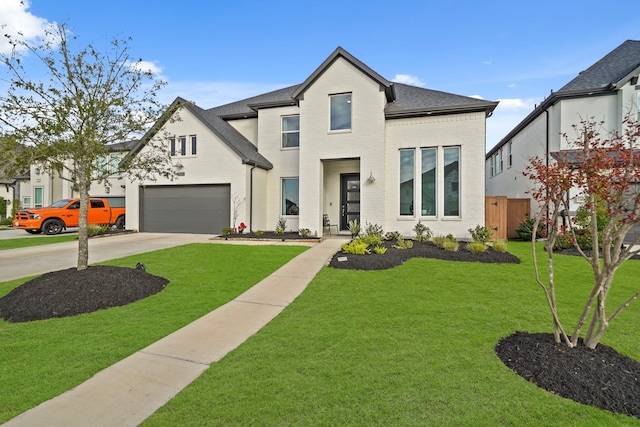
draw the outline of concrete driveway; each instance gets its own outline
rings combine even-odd
[[[77,241],[76,241],[0,251],[0,282],[12,280],[77,266],[77,257],[78,245]],[[128,233],[89,239],[89,263],[92,264],[116,258],[197,242],[206,243],[214,235],[200,234],[156,233]],[[32,236],[21,230],[0,230],[0,234],[20,232],[25,235]]]

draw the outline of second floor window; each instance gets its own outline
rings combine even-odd
[[[190,155],[195,156],[197,153],[197,135],[190,135],[189,137],[185,136],[180,136],[177,138],[173,137],[169,139],[170,149],[170,154],[172,157],[179,156],[185,156]],[[187,143],[189,140],[189,144]]]
[[[292,148],[299,147],[300,130],[299,119],[299,114],[294,116],[286,116],[282,117],[282,148]]]
[[[348,94],[330,95],[330,131],[350,130],[352,127],[352,108],[351,104],[352,98],[352,94]]]

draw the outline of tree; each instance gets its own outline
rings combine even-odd
[[[87,210],[91,181],[106,183],[107,175],[101,173],[108,150],[108,145],[137,139],[155,122],[163,108],[156,99],[156,94],[165,83],[155,77],[144,65],[142,60],[132,60],[129,45],[130,39],[122,40],[114,39],[105,53],[98,51],[92,44],[79,48],[75,45],[76,39],[64,25],[53,25],[42,40],[34,44],[16,37],[6,36],[13,48],[11,54],[0,54],[0,68],[4,68],[9,76],[9,87],[6,94],[0,94],[0,125],[4,134],[0,160],[13,171],[22,172],[35,165],[70,182],[80,199],[80,219],[77,269],[82,270],[88,266]],[[146,151],[154,155],[139,156],[129,162],[121,164],[123,174],[135,177],[153,175],[172,176],[173,168],[167,147],[159,144],[154,149]],[[46,79],[34,74],[42,66]],[[28,70],[27,63],[36,64]]]
[[[546,224],[548,235],[544,248],[547,255],[548,275],[546,282],[541,278],[535,247],[535,236],[532,240],[536,281],[542,287],[552,314],[556,342],[564,341],[569,347],[575,347],[586,325],[583,341],[588,348],[595,348],[611,321],[640,296],[640,291],[632,295],[610,315],[606,305],[615,274],[621,264],[637,253],[633,247],[640,242],[640,237],[626,247],[623,243],[628,233],[634,225],[640,222],[640,160],[640,123],[628,116],[622,122],[622,131],[603,137],[600,132],[602,124],[590,119],[583,119],[574,127],[577,137],[571,140],[565,133],[564,137],[572,150],[560,152],[554,163],[535,156],[524,173],[535,183],[531,194],[541,205],[534,224],[534,237],[541,224]],[[557,307],[553,252],[556,241],[564,233],[570,233],[573,245],[583,259],[588,262],[593,273],[593,285],[571,336],[567,335],[559,317]],[[585,253],[578,244],[573,219],[567,214],[568,224],[563,226],[559,220],[563,210],[568,213],[571,193],[577,191],[590,218],[586,230],[591,239],[592,250],[590,254]],[[606,206],[606,214],[601,210]]]

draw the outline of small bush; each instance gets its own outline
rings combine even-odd
[[[413,229],[416,234],[416,240],[419,242],[427,242],[431,239],[432,235],[432,231],[426,226],[419,221]]]
[[[535,218],[527,216],[527,218],[519,224],[519,226],[515,230],[516,233],[521,240],[528,241],[532,240],[533,227],[535,222]],[[540,222],[536,236],[536,238],[540,238],[545,237],[546,233],[546,228],[544,223]]]
[[[233,228],[229,226],[226,226],[222,228],[222,234],[226,236],[232,234],[234,230]]]
[[[374,252],[377,254],[382,254],[386,253],[387,249],[386,247],[380,246],[375,246],[374,248]]]
[[[360,233],[361,227],[357,219],[355,219],[348,222],[348,228],[351,234],[352,238],[353,238],[357,237]]]
[[[265,233],[261,230],[256,230],[252,233],[257,236],[261,236]]]
[[[573,247],[574,240],[570,232],[567,227],[562,227],[558,233],[554,245],[554,250],[567,249]]]
[[[274,233],[280,235],[284,234],[286,230],[286,219],[282,218],[278,218],[280,219],[277,221]]]
[[[392,246],[394,247],[392,248],[401,249],[409,249],[413,247],[413,241],[409,240],[405,240],[404,238],[400,237],[397,240],[397,244]]]
[[[368,236],[376,236],[382,238],[383,234],[383,228],[377,224],[370,224],[367,222],[365,229],[365,234]]]
[[[385,233],[384,238],[384,240],[389,241],[397,240],[401,235],[398,231],[393,231]]]
[[[474,242],[469,243],[468,242],[467,247],[469,251],[475,254],[477,254],[485,252],[488,248],[488,246],[483,243],[478,241],[474,241]]]
[[[380,246],[382,243],[382,237],[381,237],[377,235],[366,235],[360,237],[359,240],[365,243],[369,246]]]
[[[507,244],[506,242],[501,240],[497,240],[492,245],[494,250],[502,253],[507,252]]]
[[[301,228],[303,229],[299,229],[299,235],[304,238],[308,237],[309,236],[311,232],[310,229],[306,228]]]
[[[446,239],[444,243],[443,244],[443,249],[449,251],[454,251],[454,252],[458,250],[459,246],[458,242],[455,240]]]
[[[0,225],[5,225],[7,226],[12,224],[13,217],[7,217],[7,218],[0,220]]]
[[[491,236],[491,231],[485,226],[478,225],[473,229],[467,229],[471,235],[473,242],[479,242],[485,244],[490,240]]]
[[[354,240],[349,243],[345,244],[344,243],[341,247],[344,253],[351,254],[370,254],[367,244],[359,240]]]
[[[92,237],[104,233],[104,231],[102,231],[102,227],[101,225],[93,224],[88,224],[87,227],[88,236]]]

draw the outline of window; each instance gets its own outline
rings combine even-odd
[[[27,196],[23,197],[22,202],[23,208],[30,208],[31,206],[31,198],[32,197]]]
[[[298,199],[299,191],[299,178],[282,178],[282,198],[281,215],[299,215],[299,197]]]
[[[400,215],[414,215],[414,166],[415,150],[400,150]]]
[[[176,139],[174,138],[170,138],[170,154],[171,156],[175,156],[176,154]]]
[[[290,148],[299,147],[299,134],[300,130],[299,123],[299,114],[294,116],[286,116],[282,117],[282,148]]]
[[[104,202],[101,200],[97,200],[91,199],[90,202],[90,207],[93,208],[104,208]]]
[[[445,147],[444,150],[444,216],[460,216],[460,186],[459,182],[460,160],[460,147]]]
[[[38,208],[43,207],[43,187],[35,187],[34,190],[34,206],[32,207]]]
[[[342,94],[338,95],[330,95],[330,131],[350,130],[352,126],[351,121],[351,102],[352,94]]]
[[[421,169],[422,183],[421,194],[421,216],[435,216],[437,211],[436,196],[437,182],[436,178],[437,174],[437,151],[435,148],[421,149]]]
[[[492,160],[492,176],[494,176],[502,172],[503,168],[503,148],[501,148],[501,149],[494,154],[493,153]]]
[[[183,156],[187,155],[186,154],[186,143],[187,139],[186,136],[181,136],[179,137],[180,147],[180,154]]]
[[[196,135],[192,135],[190,136],[191,144],[191,155],[196,155],[197,153],[197,137]]]
[[[508,144],[508,168],[511,168],[513,164],[512,161],[512,142],[511,140]]]

